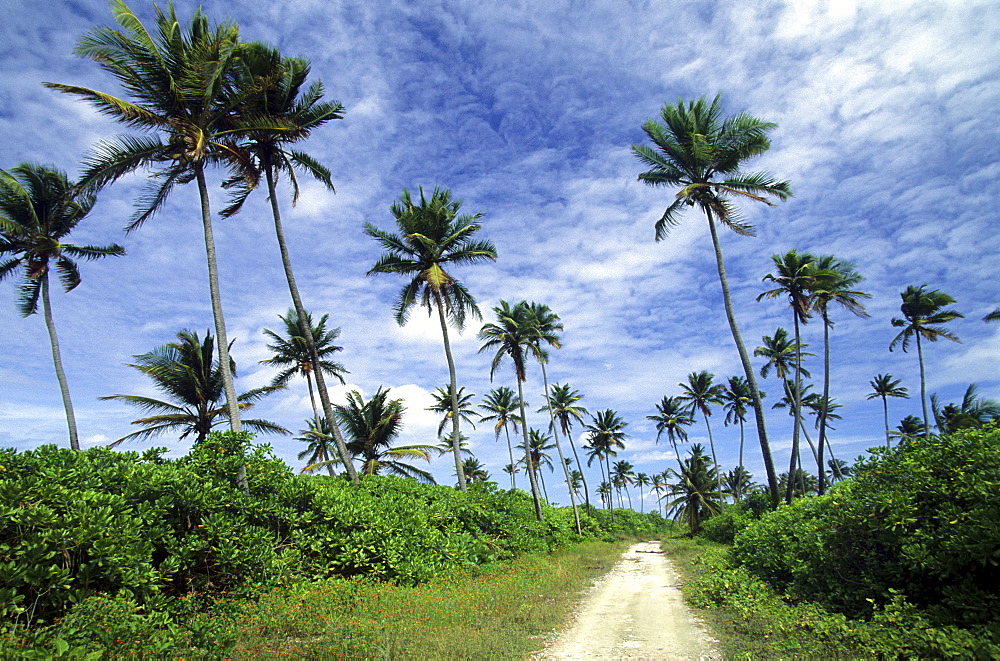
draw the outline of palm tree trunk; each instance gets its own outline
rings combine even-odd
[[[77,426],[68,386],[62,362],[58,339],[52,314],[49,293],[49,287],[48,270],[42,274],[40,285],[44,319],[49,335],[55,370],[60,389],[67,420],[70,446],[72,450],[80,450]]]
[[[797,464],[801,465],[799,458],[799,430],[801,422],[801,356],[800,327],[798,315],[793,309],[793,317],[795,334],[796,352],[795,379],[792,397],[793,417],[794,421],[788,484],[786,492],[786,502],[790,504],[793,498],[795,469]],[[803,485],[803,497],[805,491]]]
[[[437,306],[449,371],[450,381],[450,395],[452,411],[452,443],[459,489],[465,491],[467,487],[461,459],[460,436],[460,418],[457,394],[457,379],[455,366],[451,350],[443,303],[438,292],[434,290],[433,295]]]
[[[513,469],[515,466],[515,462],[513,456],[512,447],[509,430],[506,424],[504,424],[504,428],[508,447],[510,464]],[[512,489],[516,489],[516,481],[515,477],[516,471],[512,470],[511,475],[511,479]]]
[[[612,479],[611,477],[610,456],[610,445],[609,448],[609,453],[605,455],[605,459],[607,470],[607,479],[610,487]],[[610,517],[613,524],[614,521],[614,517],[613,498],[609,493],[609,509]]]
[[[280,209],[277,200],[272,169],[265,166],[265,172],[275,228],[281,259],[293,304],[298,318],[300,331],[306,342],[314,368],[313,372],[324,413],[334,438],[336,448],[351,482],[358,484],[359,479],[336,420],[323,375],[311,327],[296,284],[281,220]],[[315,413],[315,401],[313,407]]]
[[[886,448],[889,449],[890,447],[890,439],[888,423],[887,403],[887,399],[886,395],[882,395],[883,402],[884,416],[884,424],[886,440]]]
[[[826,441],[826,422],[829,399],[830,374],[829,353],[829,324],[827,310],[823,306],[822,313],[822,320],[824,327],[824,381],[819,420],[820,425],[818,442],[819,448],[817,463],[818,463],[818,495],[823,495],[825,491],[824,452]]]
[[[589,499],[589,490],[587,485],[583,466],[581,462],[570,431],[567,428],[567,436],[577,464],[579,467],[584,492],[586,508],[589,514],[591,506]]]
[[[708,433],[712,455],[717,477],[721,476],[720,468],[716,456],[716,452],[714,446],[714,440],[708,419],[707,413],[703,410],[703,415]]]
[[[200,198],[209,281],[210,295],[220,362],[220,368],[226,400],[226,404],[231,430],[235,432],[242,432],[242,427],[239,409],[239,404],[234,385],[229,352],[229,344],[222,307],[215,245],[210,210],[210,204],[203,164],[197,161],[195,168]],[[237,472],[236,480],[238,488],[244,493],[249,493],[249,487],[246,476],[246,466],[241,464]]]
[[[544,362],[540,362],[543,378],[544,391],[546,396],[546,404],[550,418],[550,424],[553,431],[553,435],[557,449],[560,463],[563,467],[567,486],[573,511],[576,529],[578,535],[582,536],[582,529],[581,525],[575,497],[572,486],[572,480],[569,468],[566,463],[563,455],[555,418],[552,409],[546,371]]]
[[[753,368],[736,321],[716,227],[711,212],[706,212],[716,258],[717,268],[723,295],[725,310],[730,327],[753,398],[756,423],[768,484],[769,491],[773,505],[777,506],[780,499],[777,478],[767,437],[762,400],[755,378]]]
[[[921,399],[924,427],[924,438],[929,437],[929,419],[928,414],[926,393],[924,364],[920,332],[918,330],[916,334],[916,340],[920,372],[921,395]]]
[[[528,437],[528,427],[526,419],[524,406],[523,387],[522,381],[518,379],[518,388],[519,402],[523,440],[525,452],[526,471],[528,475],[534,504],[536,517],[538,521],[543,521],[543,517],[540,499],[536,477],[533,469],[530,445]]]

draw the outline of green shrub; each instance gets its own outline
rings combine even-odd
[[[759,519],[765,513],[773,510],[769,494],[765,492],[756,492],[749,495],[740,502],[726,507],[722,512],[702,523],[699,535],[711,541],[728,544],[733,543],[735,536],[751,523]]]

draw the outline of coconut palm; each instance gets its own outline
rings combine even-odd
[[[413,200],[408,190],[404,190],[397,202],[392,205],[391,212],[396,222],[398,234],[381,230],[367,222],[364,231],[386,250],[368,274],[393,273],[411,278],[400,294],[395,305],[395,319],[401,325],[405,324],[411,310],[418,301],[430,312],[437,309],[449,371],[452,406],[452,436],[459,489],[466,489],[459,448],[460,424],[457,378],[448,332],[449,323],[461,332],[468,314],[481,320],[481,314],[474,298],[461,282],[448,273],[446,267],[497,260],[496,249],[491,242],[473,238],[482,226],[477,222],[483,214],[460,214],[461,200],[453,200],[448,189],[435,188],[428,200],[421,187],[419,203]]]
[[[181,440],[193,434],[195,444],[204,441],[213,427],[228,422],[228,408],[225,403],[221,368],[213,356],[215,338],[207,331],[204,340],[200,340],[197,333],[182,329],[177,335],[178,342],[171,342],[148,353],[134,356],[136,363],[127,364],[153,379],[156,388],[166,396],[166,401],[144,396],[119,394],[103,397],[99,399],[123,401],[153,414],[132,422],[144,428],[109,443],[112,448],[127,440],[142,440],[168,432],[179,432]],[[264,396],[284,388],[284,385],[272,385],[251,390],[238,396],[241,409],[247,409]],[[263,420],[243,420],[245,426],[259,433],[290,434],[290,431],[274,423]],[[235,374],[235,363],[230,363],[230,373]]]
[[[632,145],[632,151],[650,169],[638,176],[647,185],[676,187],[680,189],[655,226],[656,240],[665,239],[670,228],[678,224],[678,215],[686,207],[695,206],[705,214],[713,245],[727,319],[754,399],[758,435],[772,498],[776,505],[778,500],[777,477],[773,465],[760,398],[750,359],[736,321],[717,230],[717,222],[742,235],[754,236],[753,227],[741,218],[731,199],[750,200],[772,205],[769,198],[783,200],[791,195],[789,184],[775,179],[766,173],[743,173],[740,169],[746,161],[765,152],[771,146],[767,134],[777,126],[744,113],[728,118],[722,117],[721,95],[717,95],[711,103],[702,98],[687,103],[665,104],[661,111],[662,124],[650,119],[642,127],[654,146]]]
[[[738,503],[748,493],[760,487],[752,481],[753,476],[742,466],[731,470],[723,476],[721,488],[723,494],[733,497],[734,503]]]
[[[662,499],[664,490],[666,489],[669,481],[665,473],[655,474],[650,478],[650,488],[656,495],[656,511],[659,512],[659,503]]]
[[[541,500],[530,454],[523,390],[523,384],[526,379],[527,360],[537,349],[537,345],[534,341],[534,325],[536,321],[534,313],[524,301],[512,306],[507,301],[501,300],[499,306],[493,308],[497,321],[484,324],[477,337],[482,343],[479,352],[494,351],[490,374],[492,380],[497,369],[505,357],[509,358],[513,366],[517,383],[519,408],[523,439],[521,446],[525,449],[525,460],[535,508],[536,518],[542,520]]]
[[[490,474],[486,471],[486,467],[477,459],[473,457],[468,457],[463,462],[463,471],[467,479],[470,483],[477,482],[487,482],[490,478]]]
[[[307,429],[301,432],[301,436],[294,439],[308,444],[307,448],[296,456],[300,461],[305,460],[307,465],[302,469],[302,473],[312,473],[315,469],[309,470],[309,466],[325,463],[330,476],[334,478],[335,474],[332,460],[335,456],[336,451],[330,426],[325,417],[316,417],[306,421]]]
[[[588,467],[594,459],[603,460],[607,471],[607,479],[611,480],[611,472],[610,457],[616,456],[619,449],[624,449],[624,441],[628,436],[623,430],[628,424],[613,409],[607,409],[599,412],[591,418],[591,422],[584,426],[589,435],[587,444],[584,449],[589,451]]]
[[[70,448],[80,450],[77,427],[51,307],[49,273],[54,268],[66,292],[73,290],[82,281],[76,259],[94,260],[111,255],[124,255],[124,249],[114,243],[106,246],[76,245],[65,242],[70,234],[88,214],[96,201],[93,195],[80,193],[61,171],[34,163],[23,163],[7,171],[0,170],[0,260],[0,281],[19,272],[23,278],[18,309],[22,316],[36,314],[40,300],[49,337],[55,370],[67,420]]]
[[[743,453],[744,445],[744,428],[746,420],[747,407],[753,406],[754,402],[748,384],[743,377],[737,375],[730,377],[722,392],[721,397],[723,408],[726,413],[724,424],[727,426],[738,422],[740,427],[740,444],[738,468],[744,469]],[[761,397],[765,397],[765,393],[761,393]]]
[[[692,415],[696,409],[701,412],[707,428],[716,475],[720,473],[713,437],[708,418],[712,415],[710,404],[721,404],[724,386],[713,384],[714,375],[706,371],[689,373],[687,382],[679,384],[684,393],[677,399],[689,403]]]
[[[656,422],[657,434],[657,443],[665,431],[674,450],[679,467],[683,467],[677,445],[678,441],[686,442],[688,437],[684,427],[693,424],[689,405],[685,404],[681,398],[664,396],[656,406],[658,414],[647,416],[647,419]]]
[[[545,499],[549,500],[541,468],[543,466],[547,466],[551,472],[555,472],[551,455],[547,452],[555,446],[550,437],[542,434],[539,430],[533,428],[528,431],[528,446],[522,444],[517,447],[525,452],[525,458],[521,460],[527,467],[538,475]]]
[[[920,418],[912,415],[909,415],[902,419],[896,429],[889,432],[890,437],[894,437],[898,438],[898,444],[923,436],[927,434],[927,429]]]
[[[632,509],[632,504],[630,494],[628,490],[628,485],[634,483],[635,479],[634,467],[632,463],[624,460],[615,462],[612,467],[611,471],[612,478],[623,487],[629,502],[629,508]]]
[[[453,414],[450,392],[448,386],[438,387],[432,394],[436,403],[424,410],[444,414],[437,430],[437,435],[441,436],[446,425],[450,420]],[[459,387],[457,392],[458,406],[458,411],[463,421],[468,422],[475,430],[475,426],[472,416],[476,415],[473,410],[472,399],[475,395],[474,393],[466,393],[464,387]]]
[[[800,468],[797,468],[791,481],[788,480],[788,473],[783,473],[778,477],[783,489],[791,490],[794,498],[801,498],[808,495],[815,495],[817,490],[817,481],[816,477]]]
[[[932,411],[939,434],[950,434],[960,429],[971,428],[977,428],[992,420],[1000,419],[1000,402],[990,399],[985,399],[978,397],[978,384],[969,384],[960,404],[953,403],[941,406],[935,393],[931,397]]]
[[[99,189],[134,171],[154,167],[147,190],[138,201],[138,208],[125,230],[133,232],[160,209],[175,185],[196,181],[199,192],[209,280],[209,287],[230,428],[241,431],[238,400],[230,371],[229,345],[222,306],[205,166],[232,158],[233,146],[240,136],[233,123],[233,109],[261,92],[259,88],[240,89],[233,85],[233,66],[239,52],[238,27],[232,22],[210,27],[208,18],[198,9],[187,26],[182,28],[171,3],[165,12],[155,5],[155,30],[151,33],[122,0],[112,0],[112,10],[121,29],[96,28],[82,38],[75,50],[77,55],[93,60],[120,82],[132,101],[87,88],[47,82],[46,86],[83,98],[103,113],[150,135],[140,137],[124,135],[102,142],[86,161],[80,186]],[[239,480],[241,488],[247,490],[242,468]]]
[[[582,424],[584,415],[588,413],[587,409],[577,404],[583,397],[578,391],[573,389],[567,384],[553,384],[549,391],[549,405],[561,430],[568,438],[577,466],[583,467],[571,433],[574,420]],[[581,477],[586,506],[590,510],[589,491],[585,476],[581,470]]]
[[[702,521],[721,512],[723,494],[719,489],[719,482],[714,466],[709,457],[705,455],[703,445],[695,443],[691,448],[691,452],[684,460],[680,472],[675,474],[677,481],[668,485],[669,494],[676,497],[666,504],[668,515],[673,514],[675,520],[687,522],[690,536],[694,536],[700,529]]]
[[[518,433],[518,424],[520,420],[517,412],[520,405],[519,399],[512,389],[504,385],[490,391],[479,406],[487,415],[480,414],[480,422],[494,422],[495,439],[498,440],[501,428],[505,432],[509,454],[510,466],[516,463],[514,459],[509,427],[513,426],[515,435]],[[511,489],[516,488],[516,482],[515,471],[511,471]]]
[[[635,483],[639,489],[640,513],[644,513],[643,487],[651,484],[651,480],[649,475],[642,472],[640,472],[635,474]]]
[[[366,402],[359,391],[347,392],[347,404],[335,406],[335,413],[345,432],[348,450],[351,457],[361,462],[361,473],[365,475],[376,475],[384,472],[402,477],[411,477],[423,482],[436,483],[430,473],[408,463],[406,459],[422,459],[429,462],[434,445],[417,444],[402,446],[392,445],[402,429],[405,410],[402,399],[389,399],[389,389],[380,387],[372,397]],[[330,463],[339,464],[343,461],[338,457],[326,462],[319,462],[306,467],[312,469]]]
[[[309,155],[289,148],[292,144],[307,139],[315,129],[332,120],[343,118],[343,106],[335,101],[323,101],[323,86],[318,80],[303,90],[310,71],[309,62],[302,58],[282,58],[277,50],[259,43],[241,44],[238,66],[234,68],[235,86],[239,89],[263,89],[262,93],[250,97],[236,109],[235,123],[244,129],[245,139],[232,150],[239,157],[229,158],[229,164],[236,174],[224,185],[235,189],[234,201],[220,213],[226,218],[239,211],[250,192],[258,186],[262,173],[265,179],[279,251],[294,310],[300,327],[296,335],[304,340],[304,350],[310,361],[320,365],[322,358],[322,347],[317,345],[306,322],[308,316],[296,282],[285,237],[276,187],[281,174],[286,175],[291,185],[293,206],[300,195],[296,171],[312,176],[329,190],[334,191],[329,170]],[[323,372],[316,372],[314,376],[325,417],[335,419]],[[339,429],[334,425],[332,429],[335,444],[352,481],[358,481],[353,465],[348,459],[346,445]]]
[[[314,326],[310,312],[305,312],[304,317],[305,324],[301,324],[298,314],[294,308],[287,311],[286,316],[278,315],[285,327],[285,336],[269,329],[262,332],[273,341],[266,346],[272,353],[272,357],[258,362],[262,364],[281,368],[280,372],[272,379],[271,385],[284,385],[295,375],[301,375],[306,379],[309,396],[315,420],[319,420],[321,416],[317,407],[313,386],[313,376],[319,371],[338,379],[341,384],[345,383],[343,375],[350,372],[341,364],[328,359],[337,352],[342,351],[343,347],[335,344],[340,332],[339,328],[327,329],[326,325],[329,315],[324,315]],[[309,329],[318,360],[314,359],[306,338],[302,333],[303,325]]]
[[[816,355],[803,350],[810,345],[803,343],[797,344],[790,338],[786,329],[779,327],[773,336],[762,336],[762,345],[755,348],[754,356],[767,358],[767,362],[761,367],[760,373],[763,378],[767,378],[770,371],[774,367],[775,376],[784,381],[794,370],[797,358]],[[810,379],[811,375],[805,367],[800,366],[801,376]]]
[[[439,458],[441,456],[453,454],[454,450],[454,446],[451,437],[441,437],[436,445],[432,446],[437,450]],[[472,456],[472,452],[469,448],[468,442],[469,438],[464,433],[460,435],[459,444],[460,452],[464,455]]]
[[[824,336],[824,371],[823,390],[821,402],[830,401],[830,341],[829,332],[833,325],[829,315],[830,304],[835,303],[859,317],[869,317],[860,299],[872,298],[870,294],[852,289],[864,279],[855,269],[853,264],[837,260],[832,256],[820,256],[816,262],[816,273],[810,291],[813,309],[819,313],[823,322]],[[826,429],[825,418],[828,412],[824,409],[820,411],[818,447],[819,445],[819,466],[823,467],[826,444]],[[825,491],[825,472],[821,469],[819,475],[818,494],[822,496]]]
[[[853,467],[843,460],[835,459],[830,459],[827,464],[828,468],[827,475],[831,482],[841,481],[853,476]]]
[[[890,352],[900,345],[904,352],[908,351],[911,339],[915,338],[920,372],[921,398],[925,435],[929,435],[929,420],[927,403],[925,371],[922,344],[922,340],[935,342],[942,337],[958,343],[960,339],[941,325],[964,316],[954,310],[942,309],[956,301],[950,296],[939,290],[927,290],[927,285],[916,286],[910,285],[901,295],[902,300],[901,309],[903,317],[891,319],[892,326],[902,329],[889,345]]]
[[[868,400],[877,398],[881,398],[883,402],[884,418],[884,424],[886,440],[886,447],[890,447],[889,424],[888,420],[887,401],[887,397],[904,398],[909,398],[908,389],[900,386],[901,380],[893,378],[891,374],[877,374],[870,382],[873,391],[866,396]]]
[[[608,481],[602,481],[595,491],[600,496],[601,500],[609,511],[611,510],[613,506],[612,493],[613,487]]]
[[[819,281],[832,279],[832,274],[821,270],[817,266],[815,257],[808,253],[798,253],[793,249],[782,255],[772,255],[775,271],[764,276],[763,281],[775,283],[776,287],[760,294],[756,300],[786,298],[793,315],[795,347],[801,348],[800,326],[808,322],[811,316],[812,306],[811,292]],[[795,388],[791,389],[792,396],[793,425],[792,446],[789,473],[793,475],[799,458],[799,427],[802,419],[801,403],[796,396],[801,389],[801,357],[796,350],[794,377]],[[790,503],[792,498],[792,489],[790,485],[786,493],[786,501]]]

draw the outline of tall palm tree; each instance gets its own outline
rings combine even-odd
[[[632,509],[632,504],[630,494],[628,490],[628,485],[634,483],[635,475],[633,463],[623,460],[615,462],[612,467],[611,478],[621,484],[625,491],[629,504],[629,508]]]
[[[821,274],[816,265],[816,258],[808,253],[798,253],[793,249],[782,255],[772,255],[775,271],[764,276],[763,281],[775,283],[776,287],[759,294],[757,301],[782,297],[787,299],[793,315],[795,347],[801,348],[801,335],[800,326],[808,322],[812,308],[811,292]],[[799,429],[802,417],[801,406],[798,395],[801,391],[801,357],[796,350],[794,378],[795,387],[790,390],[792,395],[793,433],[789,474],[795,475],[796,464],[799,460]],[[790,484],[786,492],[786,502],[791,502],[793,489]]]
[[[230,368],[229,348],[219,286],[215,244],[205,166],[234,156],[232,145],[240,136],[233,126],[233,109],[261,91],[234,87],[232,72],[238,49],[238,28],[233,22],[210,27],[207,16],[197,9],[189,24],[182,28],[171,3],[165,12],[155,5],[156,25],[152,34],[122,0],[112,0],[112,11],[121,29],[96,28],[83,37],[75,49],[76,55],[93,60],[120,82],[132,101],[94,90],[65,84],[43,83],[48,87],[83,98],[103,113],[133,128],[154,134],[140,137],[124,135],[102,142],[86,161],[80,186],[97,190],[134,171],[154,167],[148,190],[138,199],[138,209],[125,230],[134,231],[159,210],[175,185],[196,181],[199,192],[211,301],[230,428],[234,431],[242,430],[237,397]],[[242,468],[239,480],[241,488],[247,489]]]
[[[708,418],[712,415],[710,404],[721,404],[724,386],[713,383],[714,375],[706,371],[689,373],[687,383],[680,383],[683,393],[678,399],[689,403],[692,414],[696,409],[701,412],[707,428],[715,471],[718,476],[720,472],[713,437]]]
[[[591,422],[585,425],[585,429],[589,433],[588,444],[585,448],[590,450],[589,466],[593,459],[603,460],[607,471],[607,479],[611,480],[611,472],[610,457],[616,456],[619,449],[624,449],[624,441],[628,436],[623,430],[628,424],[613,409],[605,409],[592,416]]]
[[[99,399],[122,401],[154,414],[135,420],[132,424],[144,427],[109,444],[113,447],[127,440],[141,440],[168,432],[179,432],[182,440],[192,434],[196,444],[207,438],[212,428],[228,421],[228,408],[225,404],[222,371],[213,356],[215,339],[208,331],[202,341],[197,333],[182,329],[177,335],[178,341],[168,343],[148,353],[134,356],[136,362],[128,365],[152,378],[156,388],[166,396],[166,401],[138,395],[114,394]],[[285,386],[272,385],[251,390],[238,396],[241,409],[247,409],[263,397]],[[290,431],[274,423],[263,420],[243,420],[245,426],[259,433],[290,434]],[[230,373],[235,374],[235,363],[230,363]]]
[[[881,398],[883,402],[884,418],[884,424],[886,440],[886,447],[890,448],[889,424],[888,420],[887,401],[887,397],[904,398],[909,398],[908,389],[900,386],[901,380],[893,378],[891,374],[877,374],[870,382],[873,391],[867,395],[866,399],[870,400],[877,398]]]
[[[524,301],[512,306],[502,299],[499,306],[492,308],[497,321],[484,324],[477,337],[482,343],[479,352],[494,351],[490,373],[491,381],[505,356],[509,358],[513,366],[518,389],[518,401],[523,439],[522,446],[525,450],[525,459],[537,520],[543,520],[541,500],[529,450],[528,429],[525,412],[525,402],[523,392],[523,384],[526,379],[527,358],[538,348],[534,341],[534,331],[532,327],[536,319],[532,311]]]
[[[890,352],[899,344],[904,352],[908,351],[911,339],[915,338],[920,372],[921,398],[925,435],[929,435],[929,420],[926,390],[925,370],[922,345],[922,339],[934,342],[943,338],[959,343],[960,339],[941,325],[964,316],[954,310],[942,309],[956,302],[951,296],[939,290],[927,290],[927,285],[916,286],[910,285],[901,295],[902,301],[901,308],[902,318],[893,318],[891,322],[893,326],[902,329],[889,345]]]
[[[761,368],[760,373],[763,378],[767,377],[773,367],[777,379],[785,380],[794,370],[797,358],[816,355],[803,350],[810,345],[801,342],[797,344],[790,338],[786,329],[778,327],[773,336],[762,336],[762,345],[755,348],[754,357],[764,357],[767,361]],[[809,379],[811,375],[808,370],[800,365],[801,376]]]
[[[674,515],[675,520],[687,522],[690,536],[694,536],[700,529],[702,521],[721,512],[723,494],[719,489],[719,480],[710,458],[704,455],[704,447],[697,443],[692,446],[690,454],[684,460],[680,472],[675,474],[677,481],[668,485],[671,495],[676,497],[665,505]]]
[[[824,337],[824,373],[823,390],[821,402],[830,401],[830,340],[829,333],[833,324],[829,316],[829,307],[831,303],[836,303],[858,317],[869,317],[860,299],[872,298],[870,294],[852,289],[865,278],[858,273],[853,264],[837,260],[832,256],[827,255],[818,257],[816,264],[817,273],[810,290],[813,309],[819,313],[823,321]],[[824,409],[819,412],[819,471],[818,494],[823,495],[825,491],[825,474],[823,470],[826,442],[826,428],[825,419],[828,412]]]
[[[435,308],[438,314],[449,371],[452,407],[452,439],[459,489],[466,489],[459,448],[460,424],[457,378],[448,332],[449,323],[461,332],[468,314],[478,319],[483,318],[474,298],[461,282],[448,273],[446,267],[497,260],[496,248],[491,242],[476,239],[474,235],[482,228],[478,221],[483,214],[459,215],[461,201],[452,199],[448,189],[435,188],[429,200],[421,187],[419,203],[413,200],[408,190],[404,190],[398,201],[392,205],[391,212],[396,222],[398,234],[381,230],[367,222],[364,231],[386,250],[367,274],[394,273],[411,279],[400,293],[395,306],[395,320],[401,325],[405,324],[412,308],[419,301],[431,313]]]
[[[312,176],[330,190],[334,190],[329,170],[309,155],[289,148],[293,144],[309,138],[313,130],[332,120],[343,118],[343,106],[337,101],[322,101],[324,92],[322,82],[316,81],[303,91],[310,69],[309,61],[302,58],[282,58],[277,50],[259,43],[241,44],[238,66],[234,68],[237,89],[263,89],[262,93],[249,98],[236,108],[235,124],[242,128],[246,138],[232,150],[238,156],[228,159],[235,176],[224,184],[236,191],[231,204],[220,213],[226,218],[239,211],[250,192],[258,186],[262,173],[265,180],[281,259],[294,310],[300,326],[298,336],[304,340],[304,348],[313,363],[320,364],[322,347],[316,345],[316,338],[311,336],[307,313],[296,282],[286,241],[276,189],[277,181],[284,173],[292,186],[292,205],[296,203],[300,192],[296,171]],[[331,429],[336,446],[350,479],[356,483],[358,478],[348,457],[345,442],[339,429],[335,424]],[[335,419],[323,372],[315,372],[315,377],[324,414],[329,421]]]
[[[504,385],[490,391],[479,406],[486,414],[480,414],[480,421],[485,422],[495,422],[494,427],[495,437],[498,441],[501,428],[505,432],[509,454],[510,466],[515,465],[509,427],[513,426],[515,435],[518,433],[518,424],[520,420],[518,413],[520,402],[518,397],[511,388]],[[516,482],[515,471],[511,471],[511,488],[516,489]]]
[[[578,391],[571,388],[569,384],[553,384],[549,391],[549,405],[561,430],[568,438],[577,465],[581,467],[580,473],[583,484],[583,491],[587,509],[590,509],[589,491],[578,452],[572,436],[572,428],[574,421],[582,424],[584,415],[588,413],[587,408],[577,405],[583,396]]]
[[[300,320],[298,312],[294,308],[289,310],[285,316],[278,315],[285,327],[285,336],[269,329],[264,329],[264,334],[273,341],[266,346],[272,353],[272,357],[258,362],[262,364],[281,368],[280,372],[272,379],[271,385],[284,385],[295,375],[301,375],[306,379],[309,396],[315,420],[319,420],[321,416],[317,407],[313,386],[313,377],[318,371],[336,378],[342,384],[346,384],[343,375],[350,372],[341,364],[328,359],[337,352],[342,351],[343,347],[335,344],[340,332],[340,328],[327,329],[326,325],[329,315],[324,315],[314,326],[310,312],[304,312],[304,325]],[[308,329],[308,334],[312,336],[314,351],[309,349],[307,337],[302,334],[303,325]],[[319,360],[314,360],[314,352]]]
[[[556,348],[561,348],[560,339],[558,333],[563,330],[563,325],[558,316],[546,305],[532,302],[528,304],[534,316],[533,332],[534,354],[537,358],[542,370],[544,394],[554,442],[562,466],[574,516],[575,525],[578,535],[582,535],[582,529],[575,497],[571,484],[571,477],[570,470],[563,453],[559,436],[559,429],[556,423],[548,385],[546,365],[548,361],[548,354],[543,344]]]
[[[439,387],[432,393],[435,403],[424,410],[444,414],[437,430],[437,435],[440,436],[453,415],[450,391],[449,386]],[[464,387],[459,387],[457,392],[458,406],[458,412],[462,419],[476,429],[472,418],[475,414],[473,410],[472,399],[475,395],[474,393],[466,393]]]
[[[636,473],[634,480],[639,489],[640,513],[644,513],[643,487],[650,485],[651,481],[650,476],[642,472]]]
[[[744,470],[744,428],[746,420],[747,408],[754,405],[752,394],[746,381],[743,377],[735,375],[730,377],[721,394],[722,404],[727,416],[723,424],[727,425],[739,423],[740,429],[740,444],[738,470]],[[764,393],[760,394],[764,398]]]
[[[752,482],[753,476],[742,466],[731,470],[723,476],[722,485],[722,491],[724,494],[732,497],[736,504],[749,492],[760,487]]]
[[[696,206],[705,214],[711,235],[727,318],[751,390],[754,394],[757,429],[772,499],[776,505],[779,499],[777,484],[760,398],[750,359],[736,321],[717,230],[717,222],[742,235],[754,236],[753,227],[741,218],[731,199],[736,198],[774,205],[768,198],[782,200],[791,196],[790,184],[775,179],[766,173],[743,173],[740,169],[746,161],[765,152],[771,146],[767,134],[777,126],[744,113],[728,118],[722,116],[721,95],[717,95],[710,103],[704,97],[687,103],[665,104],[661,111],[662,124],[650,119],[642,127],[654,146],[633,145],[632,150],[639,159],[651,169],[639,175],[639,180],[651,186],[681,187],[655,226],[656,240],[665,239],[670,228],[678,224],[678,215],[685,207]]]
[[[650,479],[650,485],[651,489],[656,495],[656,511],[659,512],[659,504],[662,499],[664,490],[667,488],[668,483],[668,479],[665,472],[658,474],[654,474]]]
[[[410,459],[422,459],[429,462],[434,445],[418,444],[399,446],[392,445],[402,430],[402,420],[405,409],[402,399],[389,399],[389,390],[381,387],[366,403],[358,390],[347,393],[347,404],[334,406],[338,421],[344,428],[348,441],[347,445],[350,455],[360,461],[362,466],[361,473],[365,475],[375,475],[384,472],[402,477],[411,477],[423,482],[435,483],[432,474],[403,460]],[[320,462],[306,467],[311,469],[330,463],[342,463],[338,457],[326,462]]]
[[[656,406],[658,414],[647,416],[647,419],[656,422],[657,434],[657,443],[665,431],[674,450],[679,467],[683,467],[677,445],[678,441],[685,442],[688,437],[684,427],[693,424],[689,405],[685,404],[681,398],[664,396]]]
[[[543,474],[541,468],[546,465],[551,472],[555,472],[551,456],[547,451],[556,446],[551,441],[551,437],[542,434],[539,430],[533,428],[528,431],[527,445],[517,446],[526,453],[523,460],[529,471],[534,471],[537,475],[546,501],[549,500]]]
[[[104,246],[78,246],[64,241],[90,211],[96,201],[93,195],[80,193],[61,171],[34,163],[22,163],[9,171],[0,170],[0,260],[0,281],[20,271],[23,277],[18,308],[22,316],[35,315],[40,300],[49,337],[54,365],[67,420],[70,448],[80,450],[77,427],[51,307],[49,288],[49,273],[54,267],[66,292],[75,288],[81,281],[76,259],[94,260],[111,255],[124,255],[124,248],[115,244]]]
[[[306,421],[307,429],[301,432],[301,436],[294,439],[308,444],[306,449],[300,452],[297,456],[298,460],[306,460],[306,467],[302,468],[302,473],[310,473],[309,466],[314,466],[325,463],[331,477],[335,477],[334,464],[334,453],[337,449],[331,445],[333,438],[329,424],[325,417],[316,417]]]

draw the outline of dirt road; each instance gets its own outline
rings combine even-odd
[[[588,591],[575,616],[570,628],[560,633],[535,659],[580,659],[603,658],[628,659],[721,659],[712,638],[683,602],[679,587],[679,578],[667,559],[659,550],[659,542],[644,542],[631,547],[611,571]]]

